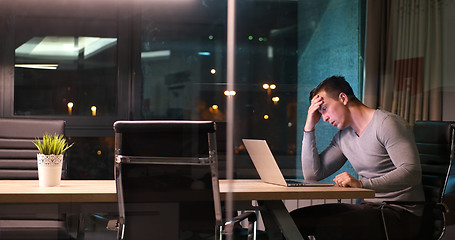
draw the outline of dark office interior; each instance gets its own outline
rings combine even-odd
[[[387,95],[388,77],[394,76],[381,61],[392,55],[398,59],[414,59],[422,52],[433,51],[429,48],[415,52],[384,47],[386,40],[384,29],[397,22],[384,18],[384,6],[403,14],[405,7],[395,8],[369,0],[237,0],[235,20],[235,54],[234,95],[229,95],[227,77],[227,14],[228,0],[39,0],[1,0],[0,8],[0,117],[22,119],[61,119],[66,121],[65,135],[73,145],[65,155],[68,179],[114,179],[114,137],[113,122],[120,120],[209,120],[217,122],[218,164],[220,178],[226,177],[226,151],[229,147],[234,153],[234,177],[239,178],[258,178],[257,174],[242,143],[243,138],[266,139],[285,175],[301,178],[300,147],[308,102],[309,91],[325,78],[334,75],[344,75],[359,98],[369,106],[410,115],[391,100],[393,95]],[[427,98],[437,99],[436,107],[430,107],[428,115],[405,117],[410,123],[416,119],[454,121],[455,115],[451,102],[455,100],[454,62],[455,56],[455,35],[451,29],[451,23],[455,21],[455,0],[440,0],[436,3],[439,21],[428,21],[427,29],[438,29],[437,35],[432,32],[421,35],[440,36],[435,39],[425,39],[437,42],[437,54],[431,55],[429,66],[424,60],[425,78],[431,79],[423,92],[439,92]],[[318,123],[318,146],[328,145],[336,129],[326,123]],[[226,132],[228,96],[234,99],[233,132]],[[226,146],[227,134],[233,134],[233,145]],[[348,163],[342,170],[355,173]],[[406,46],[414,45],[402,40]]]

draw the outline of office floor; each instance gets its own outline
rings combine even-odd
[[[116,240],[116,231],[111,231],[106,229],[108,219],[115,219],[115,216],[111,216],[103,215],[91,214],[93,215],[88,215],[84,216],[84,240]],[[71,234],[75,237],[77,236],[76,232],[77,228],[77,216],[76,215],[68,217],[70,228]],[[247,231],[248,230],[244,229],[236,232],[235,239],[240,240],[247,239]],[[257,238],[259,240],[266,240],[268,239],[267,235],[263,232],[259,231]]]

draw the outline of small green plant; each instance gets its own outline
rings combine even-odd
[[[38,137],[33,142],[34,144],[38,149],[41,154],[48,155],[58,155],[62,154],[71,147],[74,143],[70,144],[69,146],[63,135],[54,134],[53,136],[49,134],[45,133],[41,141]]]

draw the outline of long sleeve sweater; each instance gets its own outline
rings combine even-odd
[[[376,110],[372,119],[359,137],[351,127],[338,131],[327,148],[319,154],[316,145],[314,132],[305,132],[302,143],[302,167],[304,178],[311,180],[320,180],[329,176],[341,168],[348,160],[359,175],[364,188],[373,189],[376,193],[374,199],[366,199],[366,201],[379,203],[386,200],[393,201],[424,201],[424,196],[421,181],[421,167],[418,152],[412,132],[408,124],[400,116],[381,110]],[[420,215],[420,209],[409,205],[406,209],[415,214]]]

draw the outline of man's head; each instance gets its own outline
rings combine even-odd
[[[352,101],[359,101],[355,96],[353,91],[351,87],[344,77],[340,76],[331,76],[323,81],[315,88],[310,92],[309,100],[311,101],[315,95],[322,91],[326,92],[328,96],[333,97],[331,98],[336,99],[338,98],[340,93],[345,93],[349,100]]]
[[[321,115],[322,119],[327,122],[341,130],[350,125],[351,119],[350,112],[348,107],[348,103],[356,103],[360,102],[355,96],[352,89],[349,84],[345,81],[344,77],[338,76],[333,76],[328,78],[323,81],[314,89],[310,93],[310,102],[313,100],[321,104],[318,110]]]

